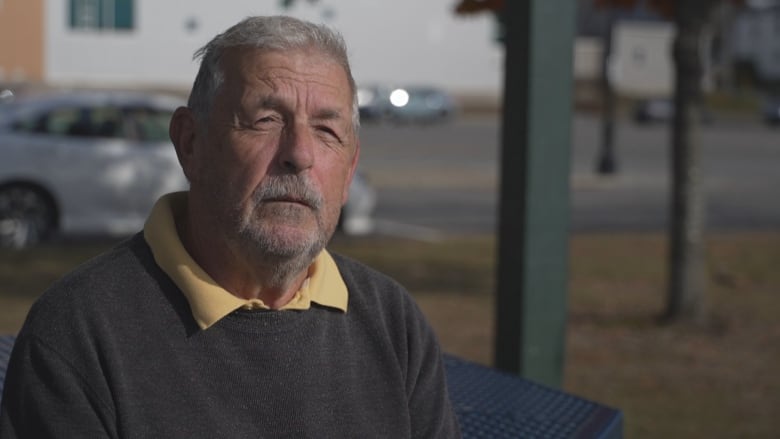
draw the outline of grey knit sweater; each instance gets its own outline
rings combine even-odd
[[[18,338],[9,365],[0,414],[0,438],[438,438],[461,437],[446,391],[445,376],[438,345],[431,329],[405,290],[392,280],[350,259],[333,255],[349,290],[349,311],[345,313],[314,305],[309,311],[236,311],[204,331],[196,325],[185,297],[154,261],[149,248],[140,234],[107,253],[87,263],[51,287],[35,304]]]

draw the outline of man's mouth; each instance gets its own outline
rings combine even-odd
[[[272,197],[264,200],[265,202],[278,203],[286,203],[297,204],[302,205],[307,207],[311,207],[311,204],[307,200],[299,198],[291,197]]]

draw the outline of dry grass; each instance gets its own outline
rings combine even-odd
[[[777,411],[780,406],[780,376],[775,372],[780,356],[780,234],[739,234],[714,237],[709,240],[710,277],[708,296],[713,322],[711,327],[659,326],[657,320],[664,307],[665,263],[666,245],[661,236],[594,236],[578,238],[573,242],[566,389],[619,407],[625,411],[627,437],[694,438],[774,438],[780,428]]]
[[[566,352],[565,387],[568,391],[624,410],[626,438],[773,438],[780,429],[780,376],[774,369],[780,362],[780,233],[741,233],[710,237],[708,248],[710,272],[708,294],[714,324],[707,327],[657,324],[664,302],[666,241],[662,234],[617,234],[579,235],[572,237],[570,255],[569,321]],[[446,351],[485,364],[491,363],[493,333],[494,239],[487,236],[452,238],[434,244],[386,238],[355,239],[337,238],[331,248],[362,260],[401,280],[412,292],[436,328]],[[16,332],[31,302],[48,283],[83,260],[108,246],[107,242],[68,246],[51,246],[23,252],[0,252],[0,332]]]
[[[624,410],[626,438],[775,438],[780,430],[780,375],[774,371],[780,361],[780,233],[742,233],[710,237],[708,245],[710,280],[707,293],[713,321],[706,327],[658,324],[664,308],[666,273],[666,237],[661,234],[613,234],[579,235],[572,238],[570,249],[569,316],[564,387],[568,391]],[[394,241],[376,244],[364,241],[336,242],[336,248],[384,268],[410,288],[436,328],[446,351],[489,365],[492,358],[494,241],[489,237],[473,237],[433,244]]]

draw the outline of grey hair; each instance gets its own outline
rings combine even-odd
[[[256,16],[245,18],[214,38],[195,52],[193,59],[200,59],[201,63],[188,100],[188,106],[194,113],[196,120],[205,126],[215,96],[224,81],[224,74],[220,62],[227,49],[238,47],[249,47],[267,51],[278,51],[315,49],[339,64],[345,71],[348,81],[352,98],[352,122],[355,135],[359,129],[359,114],[356,84],[351,72],[345,41],[338,32],[325,26],[304,21],[288,16]]]

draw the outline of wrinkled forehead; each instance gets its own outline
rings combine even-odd
[[[332,89],[334,94],[345,95],[350,103],[354,96],[348,74],[342,65],[326,53],[310,48],[287,50],[265,50],[249,47],[236,47],[226,51],[221,61],[221,66],[224,82],[230,83],[235,82],[245,85],[264,85],[271,88],[275,88],[287,82],[306,84],[324,89]]]

